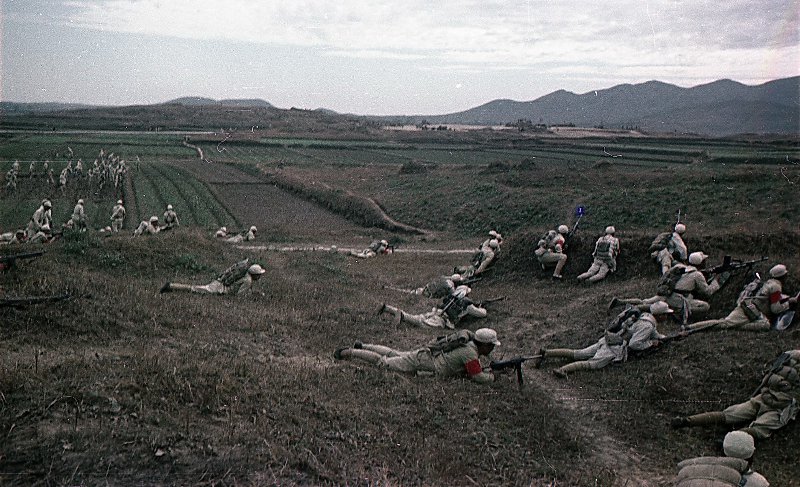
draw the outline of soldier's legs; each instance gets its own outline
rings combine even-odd
[[[561,274],[567,260],[567,255],[565,254],[555,254],[559,256],[559,258],[558,262],[556,265],[553,276],[556,277],[561,277]]]
[[[466,307],[466,314],[478,318],[485,318],[487,315],[487,310],[483,308],[477,307],[471,304]]]
[[[750,331],[766,331],[770,329],[771,325],[768,319],[759,311],[749,309],[745,310],[742,304],[736,307],[718,326],[722,329],[738,329]]]
[[[588,282],[596,282],[601,280],[605,278],[610,271],[610,269],[608,265],[604,263],[600,263],[599,269],[593,276],[589,277]]]
[[[710,304],[705,301],[693,298],[686,298],[690,308],[690,312],[692,316],[705,315],[710,309]]]
[[[658,252],[656,259],[659,264],[660,264],[661,268],[661,275],[665,274],[671,268],[673,264],[673,260],[671,255],[669,251],[665,248]]]
[[[169,283],[168,291],[185,291],[202,294],[222,294],[224,291],[224,286],[218,281],[215,280],[206,285],[192,285],[176,283]]]
[[[721,324],[725,320],[719,319],[713,319],[711,320],[706,320],[686,325],[685,329],[689,331],[700,329],[706,327],[712,328]]]
[[[591,278],[597,274],[600,270],[602,265],[598,260],[594,260],[592,264],[589,269],[585,272],[577,276],[577,279],[582,281]],[[606,271],[607,273],[607,268]]]
[[[713,412],[708,412],[692,415],[681,419],[681,421],[673,422],[673,426],[679,427],[688,426],[690,427],[708,425],[725,424],[726,421],[724,413],[720,411],[715,411]]]
[[[571,349],[542,349],[541,351],[542,355],[546,358],[563,358],[571,360],[575,360],[575,350]]]
[[[399,352],[389,347],[380,345],[372,344],[362,344],[362,349],[374,352],[379,354],[383,356],[390,356],[398,354]]]

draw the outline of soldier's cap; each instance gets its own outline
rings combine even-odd
[[[223,226],[218,229],[224,232],[227,232],[227,228],[225,226]]]
[[[157,216],[151,216],[149,220],[151,223],[158,222],[159,220]]]
[[[709,256],[700,251],[696,252],[694,252],[690,254],[688,260],[691,265],[699,265]]]
[[[615,233],[615,227],[613,226],[607,226],[605,229],[605,234],[607,234],[611,235]]]
[[[471,292],[471,288],[469,286],[465,285],[460,285],[455,288],[453,295],[459,298],[463,298]]]
[[[388,241],[386,240],[381,240],[381,244],[387,246],[388,246]]]
[[[42,206],[46,208],[51,208],[52,206],[51,202],[48,200],[46,199],[42,201]]]
[[[257,264],[252,264],[248,269],[248,273],[254,275],[260,275],[265,273],[266,271],[261,266]]]
[[[490,236],[494,237],[499,239],[502,238],[501,234],[500,234],[496,231],[495,230],[491,230],[489,233]]]
[[[253,232],[257,232],[257,230],[256,226],[251,226],[249,230],[249,231]]]
[[[495,249],[499,247],[499,241],[496,239],[491,239],[489,242],[488,246]]]
[[[557,230],[559,232],[557,233],[565,234],[569,232],[569,227],[568,227],[565,225],[560,225]]]
[[[737,430],[730,432],[724,437],[723,444],[724,453],[728,456],[748,460],[754,454],[755,450],[754,440],[752,436],[746,432]]]
[[[84,204],[84,200],[83,199],[79,199],[77,203],[80,204]]]
[[[167,210],[172,210],[173,208],[174,207],[170,204],[167,205]]]
[[[658,301],[650,305],[650,313],[654,315],[666,314],[670,314],[674,312],[665,301]]]
[[[674,231],[680,234],[684,233],[686,229],[685,225],[681,223],[675,224]]]
[[[45,232],[49,232],[50,230],[50,226],[46,224],[41,227],[41,230]]]
[[[492,329],[488,328],[481,328],[475,331],[474,337],[474,341],[487,344],[492,344],[498,347],[501,343],[498,340],[496,331]]]
[[[122,205],[123,203],[123,201],[122,200],[118,200],[117,203],[118,205]]]
[[[456,273],[451,275],[450,280],[456,281],[460,281],[462,278],[462,276],[461,275]]]
[[[775,278],[779,278],[785,276],[788,272],[787,268],[784,264],[779,264],[772,267],[769,272],[771,277]]]

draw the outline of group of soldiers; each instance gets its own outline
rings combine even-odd
[[[163,215],[163,226],[161,223],[158,216],[154,215],[147,220],[142,220],[134,231],[133,236],[136,237],[144,235],[154,235],[160,232],[177,228],[180,224],[177,214],[171,204],[168,204]],[[114,215],[118,212],[112,211],[112,232],[113,228]],[[122,205],[122,201],[118,201],[118,207]],[[124,207],[122,207],[122,214],[124,219]]]
[[[87,169],[84,164],[82,159],[75,160],[72,149],[68,148],[66,165],[61,169],[57,182],[54,176],[54,163],[47,159],[41,163],[41,172],[38,168],[37,161],[30,161],[27,177],[32,180],[37,179],[46,180],[49,186],[57,186],[63,195],[66,194],[67,185],[72,181],[77,181],[85,184],[80,188],[87,191],[102,191],[106,187],[113,187],[115,192],[120,189],[128,170],[128,166],[123,159],[113,153],[107,153],[102,148],[92,166]],[[7,172],[5,179],[7,193],[15,192],[22,174],[19,161],[15,161]]]
[[[218,239],[221,239],[228,243],[237,244],[253,241],[257,238],[258,230],[256,226],[252,225],[245,231],[241,233],[229,233],[226,226],[221,227],[215,232],[214,237]]]

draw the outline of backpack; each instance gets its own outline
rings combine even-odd
[[[442,306],[447,317],[453,324],[457,324],[461,317],[461,315],[466,309],[469,304],[473,302],[466,297],[460,298],[453,294],[449,294],[442,299]]]
[[[686,272],[686,267],[682,265],[675,265],[662,275],[656,287],[656,293],[660,296],[669,296],[675,291],[675,286],[680,279]]]
[[[737,299],[737,305],[739,305],[747,299],[751,298],[757,295],[761,288],[763,287],[764,281],[761,280],[760,275],[756,273],[755,278],[751,282],[746,285],[740,293]]]
[[[453,288],[446,277],[438,277],[428,283],[423,289],[423,295],[432,298],[442,298],[449,295],[453,290]]]
[[[446,335],[437,337],[429,342],[427,347],[433,355],[438,355],[443,353],[447,353],[451,351],[465,346],[474,339],[474,334],[468,330],[459,330],[459,331]]]
[[[215,279],[219,281],[226,287],[230,286],[237,281],[246,275],[250,265],[249,258],[244,260],[240,261],[231,266]]]
[[[670,241],[672,236],[672,232],[664,232],[657,235],[652,242],[649,248],[649,252],[658,251],[665,249],[668,245]]]
[[[607,328],[607,332],[615,333],[624,327],[626,323],[632,323],[638,320],[643,312],[640,309],[634,306],[629,305],[610,322]]]

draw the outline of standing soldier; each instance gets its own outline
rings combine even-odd
[[[50,200],[44,199],[40,206],[34,213],[26,229],[28,239],[33,238],[38,233],[42,231],[43,227],[47,226],[48,232],[52,222],[51,211],[52,206]]]
[[[35,161],[31,161],[30,165],[29,166],[29,178],[34,178],[35,174]]]
[[[64,168],[61,172],[60,174],[59,181],[59,187],[61,191],[62,195],[64,195],[66,190],[67,178],[68,169]]]
[[[55,182],[53,174],[53,169],[51,168],[49,168],[47,172],[48,185],[53,186],[55,186]]]
[[[126,211],[123,205],[123,200],[118,200],[116,205],[112,208],[111,223],[112,221],[111,228],[114,233],[118,232],[122,229],[124,221]]]
[[[143,235],[143,234],[154,235],[158,233],[160,229],[159,226],[159,221],[157,216],[151,216],[149,221],[142,221],[139,225],[134,232],[133,236],[135,237]]]
[[[539,240],[538,248],[534,251],[541,265],[543,270],[555,263],[555,269],[552,277],[556,279],[562,279],[561,273],[566,263],[567,257],[565,253],[566,236],[569,234],[569,228],[562,224],[555,230],[550,230],[545,237]]]
[[[465,329],[435,340],[420,348],[412,351],[399,351],[386,346],[356,342],[352,348],[337,349],[334,353],[334,358],[338,360],[349,360],[356,359],[394,371],[409,374],[427,373],[442,377],[465,377],[482,384],[494,382],[494,374],[484,370],[479,357],[488,357],[495,347],[500,345],[495,330],[488,328],[480,328],[473,334]]]
[[[13,167],[6,173],[6,187],[8,192],[15,192],[17,188],[17,174]]]
[[[566,378],[568,373],[583,370],[594,370],[602,368],[614,362],[623,362],[627,360],[629,351],[640,352],[659,345],[660,341],[667,337],[658,332],[657,325],[665,322],[667,318],[673,311],[665,302],[660,301],[650,306],[650,313],[644,313],[623,322],[618,330],[613,332],[609,331],[594,344],[583,349],[540,349],[540,358],[536,366],[540,367],[544,362],[546,358],[557,357],[569,359],[573,362],[552,371],[557,377]]]
[[[784,312],[796,307],[797,298],[782,294],[782,283],[788,275],[788,271],[785,265],[779,264],[772,267],[769,271],[771,278],[760,286],[754,296],[742,298],[736,308],[726,317],[722,319],[701,321],[688,326],[687,330],[700,329],[710,327],[721,329],[736,329],[752,331],[765,331],[771,328],[772,321]]]
[[[49,160],[45,160],[43,164],[43,168],[42,175],[43,178],[46,178],[48,174],[50,168],[49,167]]]
[[[583,281],[588,279],[589,282],[596,282],[604,279],[609,272],[615,272],[616,268],[616,258],[620,251],[619,241],[614,235],[616,229],[612,226],[607,226],[605,230],[605,235],[599,238],[596,242],[593,254],[594,259],[590,268],[584,273],[579,275],[578,279]]]
[[[650,245],[651,256],[660,266],[661,274],[665,274],[671,267],[680,262],[685,262],[688,257],[688,251],[682,237],[686,229],[685,225],[681,223],[677,223],[674,228],[674,232],[666,232],[658,235]]]
[[[266,271],[258,264],[250,264],[248,258],[235,264],[218,276],[208,284],[204,285],[192,285],[166,282],[159,292],[163,293],[177,291],[185,291],[203,294],[215,294],[220,295],[224,294],[239,295],[243,295],[251,290],[253,282],[258,280]]]
[[[173,209],[173,206],[170,204],[168,204],[165,213],[163,214],[164,222],[164,226],[163,230],[170,230],[175,227],[179,226],[179,221],[176,213]]]
[[[19,173],[20,169],[20,165],[18,160],[14,160],[16,161],[12,164],[12,168],[15,172]]]

